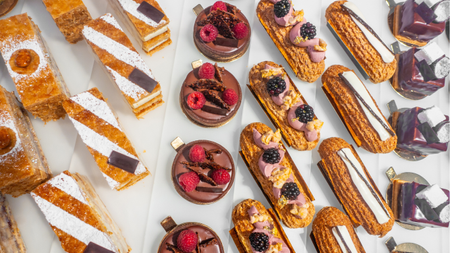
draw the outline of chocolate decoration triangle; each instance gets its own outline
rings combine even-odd
[[[437,214],[431,207],[426,200],[422,199],[417,199],[417,197],[414,201],[415,205],[418,207],[425,217],[426,219],[430,221],[437,220],[439,219],[439,216]]]
[[[437,17],[437,16],[434,12],[434,10],[427,6],[426,1],[423,1],[422,3],[417,6],[416,13],[428,24],[434,21]]]
[[[118,168],[128,172],[134,174],[137,167],[140,161],[136,159],[122,154],[118,152],[114,151],[112,151],[108,159],[107,163]]]
[[[427,142],[427,144],[438,143],[439,141],[439,139],[436,133],[430,125],[426,122],[417,126],[417,128],[421,133],[423,135]]]
[[[145,1],[143,1],[139,6],[137,9],[141,13],[155,22],[158,23],[164,18],[165,14],[156,8]]]
[[[150,93],[153,91],[157,84],[157,81],[153,79],[139,69],[135,68],[130,74],[128,77],[129,80],[147,91]]]
[[[238,42],[240,42],[236,39],[222,38],[216,38],[216,39],[213,43],[216,45],[227,47],[233,48],[237,48],[238,46]]]
[[[419,70],[420,73],[423,77],[425,82],[427,82],[431,80],[436,80],[437,78],[435,75],[435,73],[431,67],[430,67],[426,61],[427,60],[423,60],[417,63]]]
[[[95,243],[91,242],[89,242],[89,243],[83,252],[84,253],[114,253],[114,252],[99,245]]]

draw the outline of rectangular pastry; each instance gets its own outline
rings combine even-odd
[[[137,154],[130,141],[122,130],[118,121],[114,113],[107,103],[101,92],[96,87],[72,97],[63,103],[64,108],[79,134],[81,138],[88,148],[91,154],[94,158],[102,173],[111,188],[117,190],[123,190],[134,184],[150,174],[148,170],[139,159]]]
[[[9,205],[5,197],[0,192],[0,252],[5,253],[25,253],[26,249],[15,220],[9,207]]]
[[[41,118],[45,122],[52,120],[56,120],[65,116],[64,110],[61,103],[70,96],[69,91],[58,68],[45,43],[39,29],[25,12],[24,14],[13,16],[7,19],[0,20],[0,51],[6,64],[8,71],[14,82],[21,100],[24,106],[33,116]]]
[[[87,178],[77,173],[72,174],[68,171],[64,171],[47,182],[41,185],[34,190],[31,195],[60,241],[63,249],[67,252],[72,253],[95,252],[118,253],[126,253],[131,251],[117,225],[112,219],[108,211],[90,183]]]
[[[135,114],[139,118],[154,109],[163,104],[161,86],[155,79],[151,71],[134,47],[129,39],[112,15],[108,13],[92,21],[85,26],[82,33],[84,37],[100,61],[102,65],[117,86]]]
[[[83,39],[81,32],[84,25],[92,20],[91,16],[87,9],[82,0],[42,0],[48,11],[51,15],[61,32],[65,37],[67,41],[73,44]]]
[[[111,4],[119,15],[120,19],[126,24],[129,30],[140,44],[145,52],[150,55],[164,48],[172,43],[170,36],[170,29],[167,27],[170,21],[156,0],[110,0]]]
[[[27,193],[52,176],[49,168],[45,157],[28,115],[20,105],[14,94],[7,91],[0,85],[0,191],[4,194],[11,194],[14,198]]]

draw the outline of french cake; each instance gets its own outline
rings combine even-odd
[[[25,253],[26,249],[16,222],[13,216],[7,200],[6,200],[5,196],[0,193],[0,252],[5,253]]]

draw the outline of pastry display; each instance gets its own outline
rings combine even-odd
[[[83,39],[81,32],[82,32],[83,26],[92,20],[91,16],[87,9],[82,0],[67,0],[63,1],[57,0],[42,0],[48,11],[54,20],[56,24],[68,42],[73,44]]]
[[[74,96],[64,102],[63,106],[75,128],[96,162],[100,170],[111,188],[120,191],[128,188],[149,175],[150,173],[139,158],[133,146],[122,129],[119,122],[114,113],[107,103],[101,92],[96,87]]]
[[[219,67],[216,62],[213,66],[211,63],[202,63],[200,60],[193,63],[193,69],[186,77],[181,87],[179,100],[183,113],[194,123],[203,127],[219,127],[229,122],[236,114],[241,104],[242,96],[241,88],[239,83],[234,76],[223,67]]]
[[[365,86],[355,73],[354,71],[340,65],[333,65],[328,68],[322,77],[323,90],[327,96],[330,102],[353,138],[358,147],[362,147],[368,151],[375,153],[388,153],[395,149],[397,141],[397,137],[394,131],[379,109],[376,103]]]
[[[3,194],[0,193],[0,252],[5,253],[25,253],[26,249],[16,222],[9,206],[8,202]]]
[[[6,68],[15,84],[18,94],[25,109],[31,113],[34,117],[38,117],[45,122],[52,120],[56,120],[65,116],[65,112],[62,106],[62,102],[70,96],[69,91],[55,62],[43,38],[37,25],[25,13],[0,20],[0,51],[6,64]]]
[[[312,227],[312,231],[310,236],[318,253],[338,252],[365,253],[365,251],[353,227],[351,220],[345,214],[335,207],[328,206],[320,210],[313,222]]]
[[[195,45],[200,52],[206,57],[217,62],[228,62],[233,61],[243,56],[249,47],[251,34],[251,28],[247,19],[237,7],[228,3],[221,1],[217,1],[212,5],[203,10],[201,6],[195,7],[202,11],[196,12],[197,16],[194,24],[193,33],[193,37]]]
[[[281,225],[272,209],[267,209],[258,201],[250,199],[246,199],[234,207],[232,214],[232,220],[235,227],[230,232],[231,235],[240,253],[253,253],[257,252],[266,253],[278,252],[283,253],[295,253],[295,252]]]
[[[172,143],[173,148],[178,152],[172,164],[172,178],[174,186],[177,191],[182,197],[191,202],[198,204],[210,204],[219,200],[225,196],[231,188],[233,184],[235,175],[235,166],[231,154],[223,147],[215,142],[204,140],[199,140],[184,144],[178,136]]]
[[[168,26],[170,21],[156,0],[109,0],[110,4],[115,10],[122,22],[126,25],[128,29],[133,35],[147,54],[151,55],[158,51],[159,51],[168,46],[172,43],[170,30]]]
[[[293,10],[293,3],[289,0],[261,0],[257,7],[256,13],[259,20],[277,47],[296,75],[300,80],[312,83],[318,79],[325,69],[325,62],[324,62],[327,45],[325,41],[316,37],[316,26],[305,19],[303,10],[297,11]]]
[[[112,15],[108,13],[92,21],[84,27],[82,32],[84,37],[97,57],[106,72],[119,89],[128,104],[137,118],[141,118],[150,111],[160,106],[164,103],[160,84],[155,78],[145,62],[138,53],[129,39]]]
[[[320,138],[320,130],[323,124],[315,115],[313,107],[308,104],[282,66],[270,61],[265,61],[254,66],[249,73],[249,77],[250,85],[248,86],[252,93],[277,129],[280,129],[281,134],[288,146],[298,150],[311,150],[315,148]]]
[[[384,43],[376,33],[366,22],[361,12],[354,3],[343,0],[344,1],[336,1],[327,8],[325,16],[327,20],[330,31],[334,34],[336,38],[365,78],[374,83],[379,83],[389,80],[395,72],[397,66],[397,62],[394,55],[391,51]]]
[[[315,212],[315,208],[312,202],[314,198],[310,192],[308,187],[303,179],[289,154],[281,141],[281,135],[279,129],[274,133],[269,127],[261,123],[253,123],[246,126],[240,136],[240,153],[249,170],[261,189],[281,221],[289,228],[302,228],[308,226],[311,222]]]
[[[69,253],[89,252],[126,253],[131,251],[117,225],[112,219],[109,213],[93,187],[87,178],[77,173],[72,174],[66,170],[32,191],[31,195],[60,241],[63,250]]]
[[[361,226],[370,234],[382,237],[388,233],[392,228],[394,224],[394,216],[391,210],[384,200],[373,180],[353,147],[342,139],[334,137],[326,139],[321,143],[318,150],[321,160],[317,165],[334,193],[355,227]]]
[[[46,158],[42,150],[38,139],[27,113],[22,107],[12,92],[10,93],[0,85],[0,192],[4,194],[10,194],[15,197],[28,193],[36,187],[51,177],[52,174],[48,166]]]
[[[19,0],[0,0],[0,17],[1,17],[7,14],[11,11],[13,10],[16,5],[18,1]]]
[[[434,93],[445,86],[445,79],[450,72],[450,58],[446,56],[443,50],[434,42],[433,42],[422,48],[412,48],[396,56],[398,60],[398,67],[391,81],[393,88],[401,95],[410,99],[420,99],[433,94]]]

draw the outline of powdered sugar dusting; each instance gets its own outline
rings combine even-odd
[[[116,20],[112,15],[113,14],[108,13],[104,15],[99,18],[101,19],[108,23],[112,25],[123,32],[122,28],[120,26]]]
[[[111,189],[113,189],[113,190],[119,187],[120,185],[120,183],[114,180],[108,176],[106,174],[102,172],[102,174],[106,180]]]
[[[48,184],[52,185],[52,186],[57,188],[73,197],[81,202],[85,204],[88,204],[84,196],[75,180],[71,177],[65,174],[66,173],[62,173],[48,181]]]
[[[4,154],[0,155],[0,163],[6,161],[6,160],[15,159],[17,153],[23,150],[23,148],[21,144],[21,139],[19,138],[18,131],[15,126],[10,114],[5,111],[4,112],[0,112],[0,126],[2,126],[6,127],[10,129],[15,133],[15,137],[16,141],[15,146],[8,152]]]
[[[114,79],[120,90],[130,97],[137,101],[139,100],[141,96],[148,92],[139,86],[132,82],[115,71],[107,66],[106,67],[109,72],[110,72]]]
[[[117,0],[121,5],[123,9],[138,19],[153,27],[158,27],[156,26],[164,24],[167,22],[163,19],[158,23],[157,23],[143,14],[137,10],[140,5],[133,0]]]

